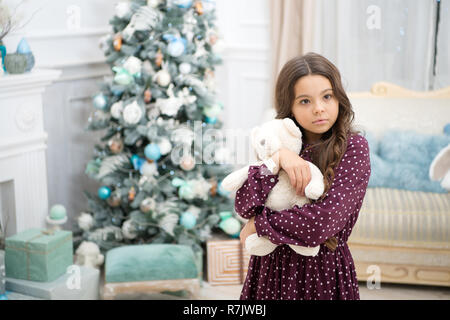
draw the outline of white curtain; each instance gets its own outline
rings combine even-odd
[[[437,44],[436,67],[436,75],[434,79],[434,89],[440,89],[450,85],[450,17],[450,0],[440,0],[440,12],[439,27]]]
[[[376,81],[388,81],[413,90],[428,90],[432,88],[433,80],[434,33],[436,18],[436,0],[341,0],[337,1],[323,0],[316,0],[306,6],[309,10],[303,12],[303,18],[309,20],[310,26],[304,29],[307,34],[309,41],[304,42],[302,54],[307,51],[313,51],[323,55],[335,64],[340,70],[346,90],[351,91],[368,91]],[[448,59],[448,31],[446,31],[447,39],[442,41],[442,56]],[[448,30],[448,10],[441,15],[441,21],[447,20],[441,24],[441,31],[445,26]],[[448,85],[448,70],[446,79],[444,75],[440,78],[441,85]],[[448,68],[448,60],[440,63]]]

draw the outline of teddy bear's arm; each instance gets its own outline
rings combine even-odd
[[[238,190],[248,178],[248,175],[249,169],[251,165],[248,165],[244,167],[231,173],[224,178],[221,184],[224,190],[231,192],[234,192]],[[258,166],[262,164],[262,161],[258,161],[257,163],[253,164]]]
[[[223,179],[221,184],[223,189],[227,191],[232,192],[236,191],[240,188],[247,178],[248,170],[250,166],[246,166],[234,172],[233,172],[228,175]]]

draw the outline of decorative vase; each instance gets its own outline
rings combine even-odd
[[[7,54],[5,57],[4,63],[6,68],[6,71],[11,74],[19,74],[24,73],[27,67],[27,60],[26,55],[22,54],[14,53],[10,53],[12,54]]]
[[[35,59],[33,54],[25,38],[22,38],[18,45],[16,52],[16,53],[23,54],[26,56],[27,61],[27,65],[25,71],[25,72],[32,71],[30,70],[34,67],[35,61]]]

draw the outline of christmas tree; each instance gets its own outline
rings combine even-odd
[[[216,100],[214,77],[215,66],[222,62],[217,49],[220,40],[215,22],[215,1],[169,0],[134,0],[120,2],[116,6],[115,15],[110,21],[113,31],[101,39],[100,45],[113,72],[113,76],[105,78],[98,93],[93,98],[93,110],[88,120],[87,130],[106,130],[100,144],[96,144],[93,158],[87,163],[86,174],[99,182],[98,194],[91,194],[85,191],[89,208],[78,217],[78,225],[74,231],[75,247],[83,240],[96,242],[102,251],[127,244],[166,243],[188,244],[195,250],[202,250],[202,244],[219,225],[228,233],[236,236],[241,226],[233,220],[233,204],[227,192],[221,188],[220,181],[234,169],[228,161],[231,155],[226,146],[225,138],[221,133],[222,123],[219,118],[224,106]],[[225,218],[230,223],[224,224]]]

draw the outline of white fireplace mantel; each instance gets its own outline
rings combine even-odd
[[[31,228],[45,226],[45,218],[48,212],[46,154],[47,144],[47,134],[44,130],[42,94],[47,86],[61,76],[61,70],[35,69],[28,73],[16,75],[6,75],[0,76],[0,224],[4,229],[6,225],[6,236]]]

